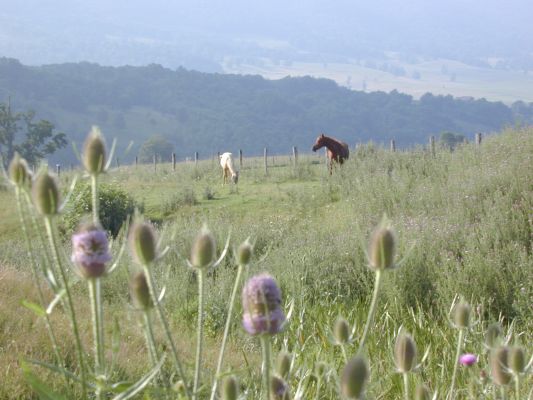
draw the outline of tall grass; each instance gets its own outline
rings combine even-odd
[[[364,351],[371,369],[367,388],[368,398],[402,399],[405,387],[414,388],[423,382],[442,399],[448,392],[456,364],[457,332],[450,322],[450,307],[460,294],[472,305],[474,323],[468,330],[463,350],[479,355],[479,362],[471,367],[458,366],[455,381],[455,398],[500,398],[500,389],[491,383],[488,353],[482,341],[488,323],[500,321],[508,341],[526,346],[533,341],[533,216],[533,130],[510,130],[487,138],[479,148],[469,144],[451,152],[440,148],[435,157],[422,148],[392,153],[375,145],[354,150],[349,161],[331,177],[318,157],[301,155],[297,166],[279,156],[265,177],[261,159],[244,161],[237,189],[221,185],[219,166],[210,160],[180,166],[174,173],[170,164],[153,167],[121,167],[100,178],[126,189],[140,203],[144,203],[146,217],[152,219],[161,229],[162,247],[169,246],[171,251],[152,268],[154,280],[166,283],[165,312],[187,371],[192,377],[198,304],[196,274],[187,267],[184,256],[188,256],[198,227],[207,222],[218,244],[223,244],[230,229],[234,245],[250,237],[256,250],[247,275],[267,270],[280,284],[287,310],[292,310],[286,330],[271,341],[274,354],[284,349],[293,355],[291,371],[287,378],[293,397],[331,399],[340,398],[338,381],[345,359],[332,337],[332,326],[340,315],[353,327],[353,341],[344,347],[348,358],[355,355],[367,317],[375,276],[367,267],[367,244],[371,230],[386,213],[396,229],[399,257],[406,257],[402,267],[383,276],[381,297]],[[31,390],[22,380],[18,361],[21,357],[53,362],[53,351],[42,322],[19,305],[22,299],[36,301],[20,249],[24,242],[16,221],[9,220],[16,207],[11,193],[0,192],[10,230],[2,227],[0,289],[9,300],[0,304],[3,332],[0,336],[0,371],[4,378],[0,398],[31,398]],[[151,361],[143,349],[143,336],[138,313],[129,307],[127,282],[130,260],[123,260],[117,272],[103,281],[102,289],[107,342],[119,334],[112,328],[118,320],[121,340],[113,380],[134,380],[150,369]],[[204,279],[204,320],[203,385],[211,385],[237,268],[231,246],[228,257]],[[237,373],[249,399],[261,398],[260,345],[240,329],[241,308],[239,304],[231,320],[227,356],[222,373]],[[428,354],[414,374],[404,375],[408,385],[395,370],[392,353],[400,327],[411,333],[421,354]],[[65,340],[63,349],[70,366],[75,367],[74,343],[61,310],[50,316]],[[531,375],[524,376],[518,394],[511,387],[508,394],[525,400],[532,388]],[[71,390],[60,376],[38,369],[57,391]],[[88,321],[80,321],[83,343],[90,343]],[[164,350],[164,332],[157,326],[154,333],[160,350]],[[87,299],[81,283],[74,283],[72,290]],[[168,359],[163,368],[163,375],[170,375],[173,369]],[[150,397],[158,398],[158,391],[155,386],[147,388]],[[207,187],[214,196],[203,196]],[[325,368],[317,374],[318,362]]]

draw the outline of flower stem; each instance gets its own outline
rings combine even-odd
[[[178,356],[177,349],[173,340],[168,323],[164,314],[162,307],[157,298],[152,275],[151,271],[148,265],[143,265],[143,268],[146,275],[151,298],[161,323],[163,325],[164,331],[166,335],[168,343],[170,346],[172,354],[175,367],[178,374],[182,381],[184,386],[187,399],[191,398],[188,385],[187,384],[181,363]]]
[[[95,174],[91,174],[92,202],[92,209],[93,223],[98,225],[99,221],[99,200],[98,196],[97,175]]]
[[[82,398],[87,400],[86,374],[84,361],[83,350],[79,333],[78,326],[76,319],[74,307],[68,281],[65,270],[60,259],[53,228],[51,217],[47,215],[44,218],[45,225],[52,253],[54,262],[59,270],[64,287],[67,299],[68,309],[71,325],[75,338],[77,355],[80,365],[80,369],[82,388]]]
[[[31,268],[32,273],[32,277],[37,288],[37,293],[41,307],[45,308],[46,306],[44,295],[39,278],[37,268],[33,254],[34,253],[32,243],[29,236],[27,225],[22,206],[22,199],[20,193],[20,188],[16,185],[15,190],[17,206],[21,226],[25,240],[27,253]],[[44,316],[46,328],[51,341],[56,361],[60,366],[64,367],[64,362],[60,354],[57,342],[48,313],[45,312]]]
[[[200,379],[200,374],[201,360],[203,340],[203,327],[204,305],[204,291],[205,287],[204,278],[205,271],[202,267],[197,269],[198,277],[198,313],[197,336],[197,340],[196,357],[194,378],[193,391],[193,399],[199,398],[197,393]]]
[[[146,342],[151,362],[154,368],[157,363],[158,355],[153,332],[152,324],[149,311],[143,311],[143,326],[145,334]]]
[[[520,377],[518,373],[515,376],[515,395],[517,400],[520,400]]]
[[[403,374],[402,372],[403,377],[404,387],[404,396],[405,400],[409,400],[409,378],[408,373],[404,372]]]
[[[462,348],[463,340],[464,332],[463,334],[463,329],[459,329],[458,341],[457,346],[456,355],[454,361],[454,368],[453,370],[451,386],[448,398],[453,399],[455,395],[454,392],[456,379],[459,360]]]
[[[100,289],[101,287],[100,282],[100,278],[93,278],[88,279],[88,283],[91,305],[93,328],[95,363],[95,375],[98,377],[105,375],[104,356],[104,347],[103,349],[104,342],[102,325],[102,315]],[[100,388],[97,384],[96,396],[97,400],[101,398]]]
[[[357,354],[361,354],[363,352],[368,336],[370,329],[371,324],[372,326],[374,316],[377,306],[381,284],[382,272],[379,268],[376,272],[374,290],[370,308],[366,324],[365,325],[362,338],[360,342],[359,347]]]
[[[237,273],[233,289],[230,300],[229,308],[224,331],[223,337],[216,369],[215,376],[210,399],[213,400],[215,399],[218,383],[219,375],[221,371],[224,355],[226,344],[229,336],[229,332],[231,324],[231,319],[233,311],[236,296],[238,288],[244,267],[239,264]]]
[[[267,334],[261,334],[261,341],[263,353],[263,388],[265,395],[264,400],[270,400],[270,378],[271,356],[271,349],[270,336]]]
[[[315,400],[319,400],[320,396],[320,392],[322,381],[322,376],[318,376],[317,379],[316,391],[315,396]]]

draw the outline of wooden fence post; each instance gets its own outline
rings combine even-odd
[[[267,156],[268,154],[266,146],[264,149],[264,167],[265,175],[268,175],[268,171]]]
[[[60,164],[56,164],[56,173],[59,178],[61,171],[61,166]]]
[[[395,141],[396,140],[392,139],[390,141],[390,150],[391,152],[395,152],[396,150]]]
[[[241,148],[239,151],[239,165],[242,170],[243,162],[243,153]]]
[[[174,153],[172,153],[172,163],[173,171],[177,170],[176,169],[176,154]]]
[[[120,166],[119,162],[119,158],[117,155],[116,160],[116,167],[119,168]]]
[[[198,162],[198,152],[195,152],[194,154],[194,158],[195,166],[197,166]]]
[[[156,171],[157,163],[157,159],[155,153],[153,156],[153,160],[154,172]]]
[[[135,156],[135,166],[137,169],[138,163],[138,156]]]
[[[477,146],[480,146],[482,141],[482,133],[476,133],[475,138],[475,142]]]
[[[296,167],[298,163],[298,151],[296,146],[293,146],[292,149],[293,158],[294,162],[294,167]]]
[[[430,149],[432,156],[435,156],[435,136],[430,136],[429,140],[430,148]]]

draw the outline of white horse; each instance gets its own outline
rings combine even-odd
[[[225,185],[231,176],[231,181],[235,184],[237,184],[239,175],[239,171],[235,170],[233,163],[232,153],[226,152],[220,155],[220,164],[223,170],[223,182]]]

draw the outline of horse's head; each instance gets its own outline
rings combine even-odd
[[[239,173],[239,171],[235,171],[232,175],[232,177],[231,178],[233,183],[236,184],[238,183]]]
[[[319,149],[323,147],[325,145],[324,140],[324,134],[320,134],[317,138],[312,148],[313,152],[315,152]]]

